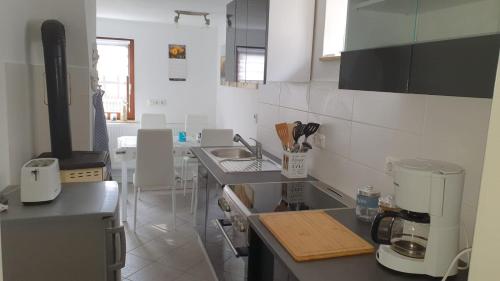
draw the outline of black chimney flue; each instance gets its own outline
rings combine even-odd
[[[67,70],[65,45],[66,45],[64,24],[56,20],[45,20],[41,27],[45,66],[47,91],[49,118],[52,155],[57,158],[62,159],[66,159],[72,157],[72,145],[70,123],[68,103],[68,91]]]

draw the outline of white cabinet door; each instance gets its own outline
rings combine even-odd
[[[314,25],[315,0],[270,0],[269,7],[269,14],[267,68],[267,81],[305,82],[310,81]]]

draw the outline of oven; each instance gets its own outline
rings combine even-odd
[[[205,246],[210,261],[219,281],[231,280],[246,281],[249,246],[249,229],[248,216],[255,214],[272,212],[295,211],[353,207],[353,200],[320,182],[271,183],[226,185],[222,186],[215,182],[207,185],[207,215],[205,237],[206,237]]]
[[[224,199],[229,198],[226,194],[227,189],[219,184],[213,184],[208,186],[208,204],[205,237],[205,248],[213,269],[219,281],[246,281],[248,246],[247,230],[243,228],[246,224],[246,219],[237,213],[235,206],[235,202]]]

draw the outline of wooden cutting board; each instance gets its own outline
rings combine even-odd
[[[323,211],[302,211],[300,212],[290,212],[261,214],[259,217],[260,221],[264,224],[296,261],[300,262],[305,261],[371,253],[375,251],[373,246]]]

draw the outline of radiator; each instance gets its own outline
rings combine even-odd
[[[112,167],[113,171],[121,168],[121,162],[116,156],[117,142],[117,138],[123,136],[136,136],[139,125],[138,123],[120,123],[108,122],[107,127],[109,139],[109,145]],[[129,168],[134,168],[132,164]]]

